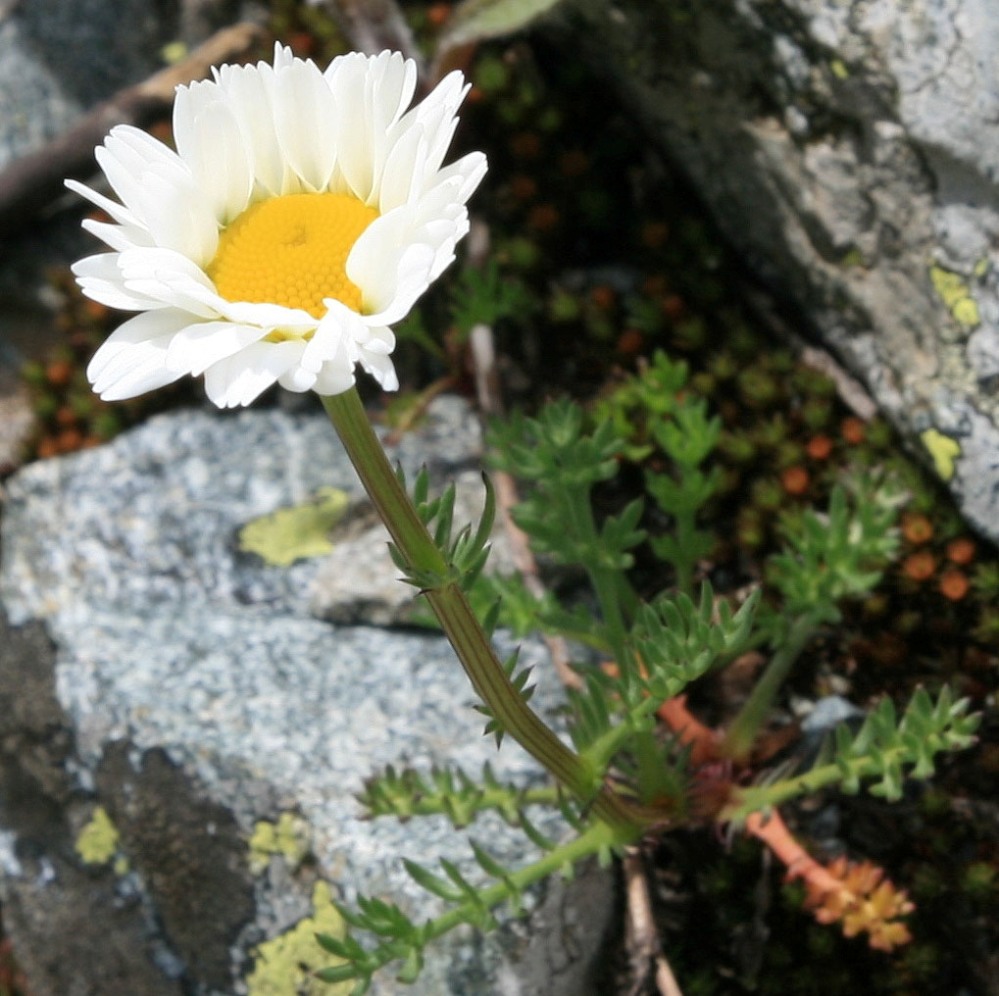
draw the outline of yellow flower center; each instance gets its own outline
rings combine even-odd
[[[323,298],[335,298],[358,312],[362,303],[361,291],[347,276],[345,268],[349,252],[362,233],[379,213],[353,196],[329,193],[287,195],[255,203],[236,218],[220,235],[218,250],[205,271],[225,300],[271,303],[305,310],[320,319],[325,313]]]

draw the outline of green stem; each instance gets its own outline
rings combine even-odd
[[[341,394],[321,399],[369,496],[379,512],[399,552],[412,569],[441,578],[441,583],[423,592],[441,624],[473,686],[502,729],[509,734],[600,819],[616,830],[619,845],[634,839],[662,816],[626,799],[600,782],[600,773],[569,749],[523,700],[511,682],[459,586],[447,580],[449,565],[429,534],[391,466],[365,412],[355,388]]]
[[[598,601],[611,654],[623,675],[630,678],[634,673],[634,661],[627,640],[627,630],[621,596],[629,585],[621,572],[611,572],[598,561],[602,554],[600,539],[590,502],[589,487],[583,490],[574,488],[567,495],[568,515],[571,526],[589,553],[584,564]]]
[[[815,622],[807,612],[793,622],[786,639],[774,653],[768,665],[745,703],[731,724],[721,747],[722,753],[736,761],[744,761],[749,755],[758,732],[764,724],[778,692],[789,672],[815,630]]]
[[[602,823],[594,823],[577,837],[543,855],[534,863],[512,872],[502,880],[477,892],[474,901],[461,903],[440,916],[423,924],[420,929],[421,946],[428,944],[464,923],[480,923],[483,910],[492,910],[504,901],[515,899],[528,887],[561,872],[583,860],[620,844],[613,829]],[[372,973],[400,957],[400,949],[391,943],[371,951],[365,961],[363,971],[359,972],[350,964],[322,970],[318,974],[323,981],[332,982],[348,981]]]
[[[718,817],[718,822],[742,821],[748,814],[783,804],[793,798],[814,793],[844,780],[844,772],[839,765],[830,762],[793,778],[780,780],[769,785],[757,785],[736,789]],[[897,756],[904,762],[908,759],[907,751],[900,748],[885,753],[881,760],[863,756],[850,762],[852,773],[858,779],[875,777],[883,767],[884,757]]]
[[[679,555],[674,564],[677,577],[677,589],[694,600],[694,571],[695,563],[689,554],[692,545],[691,541],[696,531],[696,512],[686,509],[675,514],[675,531]]]

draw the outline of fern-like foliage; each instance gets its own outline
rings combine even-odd
[[[902,797],[905,768],[912,777],[924,779],[934,775],[936,754],[962,749],[972,744],[979,717],[967,713],[969,703],[967,699],[955,700],[949,687],[943,686],[935,703],[925,689],[917,690],[899,719],[892,699],[885,697],[868,716],[855,737],[845,725],[836,729],[834,762],[840,777],[840,789],[850,793],[859,791],[861,784],[867,781],[870,794],[893,801]]]
[[[526,819],[525,808],[530,805],[554,805],[557,801],[557,792],[550,788],[526,789],[499,781],[490,765],[486,764],[479,778],[474,779],[457,767],[434,768],[427,776],[409,768],[398,771],[390,764],[379,774],[367,780],[363,792],[357,797],[370,818],[392,815],[404,823],[414,816],[444,814],[458,830],[467,826],[482,812],[495,811],[509,826],[522,827]]]

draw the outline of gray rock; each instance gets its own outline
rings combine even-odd
[[[0,3],[0,171],[68,130],[90,107],[112,96],[119,89],[142,81],[163,65],[161,49],[176,33],[177,3],[149,3],[145,0],[6,0]],[[14,236],[5,236],[0,247],[0,346],[17,350],[16,363],[36,354],[37,341],[53,342],[51,293],[48,288],[47,271],[93,251],[93,242],[80,230],[77,212],[70,217],[39,218],[37,224]]]
[[[311,937],[309,918],[323,882],[349,904],[359,892],[393,898],[418,919],[437,908],[403,873],[401,856],[432,866],[442,855],[469,866],[468,842],[442,819],[362,821],[355,797],[365,779],[388,763],[429,771],[432,765],[456,764],[473,774],[488,760],[500,776],[528,785],[542,776],[535,764],[512,742],[498,753],[472,708],[469,684],[443,638],[433,633],[333,626],[312,616],[309,595],[324,558],[310,555],[280,567],[242,548],[244,526],[332,485],[356,500],[360,487],[325,417],[259,410],[225,414],[192,411],[161,416],[104,447],[29,466],[9,480],[4,511],[0,593],[14,637],[0,644],[0,705],[5,705],[0,742],[0,899],[13,910],[10,927],[38,996],[92,993],[292,994],[286,968],[281,989],[271,989],[261,967],[279,949],[269,941]],[[484,940],[458,932],[433,949],[419,985],[403,989],[385,972],[372,991],[381,994],[583,993],[613,906],[608,876],[583,877],[587,910],[554,892],[526,927],[516,922]],[[411,474],[424,462],[439,476],[475,462],[479,433],[466,407],[444,398],[432,408],[425,433],[407,436],[393,452]],[[65,931],[77,917],[101,940],[86,958],[55,959],[47,911],[58,908]],[[474,836],[502,861],[519,865],[532,848],[496,818],[476,821]],[[527,644],[521,659],[538,665],[536,707],[549,715],[562,701],[541,647]],[[95,840],[96,805],[120,835],[100,865],[84,863],[85,841]],[[544,832],[562,834],[561,820],[537,813]]]
[[[313,580],[310,607],[315,617],[346,625],[364,623],[383,626],[406,625],[426,617],[428,609],[414,597],[412,587],[399,584],[398,573],[385,558],[389,537],[370,502],[365,500],[351,507],[349,516],[333,532],[334,548],[322,563]],[[454,520],[456,524],[478,523],[483,512],[485,492],[480,472],[464,471],[454,476],[456,491]],[[486,571],[506,574],[514,572],[515,566],[512,550],[501,525],[497,523],[493,529]]]
[[[848,5],[836,0],[618,0],[568,0],[556,9],[558,29],[603,71],[672,162],[691,180],[727,237],[777,295],[794,303],[819,337],[861,378],[888,416],[949,484],[970,522],[988,536],[999,540],[999,425],[995,339],[999,325],[999,260],[995,248],[999,222],[999,83],[994,64],[999,45],[999,8],[989,0],[859,0]]]
[[[0,19],[0,104],[5,112],[0,120],[0,168],[66,130],[85,109],[113,94],[116,90],[143,79],[162,65],[160,49],[176,26],[169,25],[169,5],[135,0],[27,0],[11,5],[8,14]]]

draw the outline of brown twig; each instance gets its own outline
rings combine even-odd
[[[647,879],[641,855],[637,848],[630,848],[623,858],[622,869],[625,881],[626,903],[626,947],[631,968],[632,992],[636,994],[642,990],[650,963],[655,965],[654,980],[660,996],[683,996],[680,988],[667,960],[662,952],[660,939],[655,925]]]
[[[212,66],[242,58],[263,38],[263,29],[255,24],[241,23],[218,32],[178,64],[163,69],[142,83],[123,90],[94,108],[68,131],[37,151],[18,159],[0,174],[0,236],[10,235],[30,222],[38,212],[62,194],[64,178],[84,179],[94,172],[93,151],[114,125],[126,123],[144,127],[167,115],[172,105],[176,87],[207,76]]]
[[[426,69],[424,57],[416,45],[408,23],[395,0],[323,0],[322,4],[341,27],[353,49],[373,56],[386,49],[397,51],[416,62],[421,81],[426,81]]]
[[[511,510],[519,501],[516,484],[512,476],[504,471],[496,470],[492,474],[499,516],[510,543],[515,566],[522,576],[525,586],[533,596],[540,599],[545,595],[545,589],[526,535],[513,520]],[[478,405],[484,416],[493,417],[503,415],[503,405],[492,330],[487,324],[479,324],[473,328],[469,338],[469,353],[475,381]],[[568,688],[582,689],[583,681],[570,664],[571,658],[566,640],[558,636],[543,637],[560,680]],[[468,240],[468,252],[472,265],[480,265],[486,259],[489,249],[488,228],[480,221],[473,220]]]

